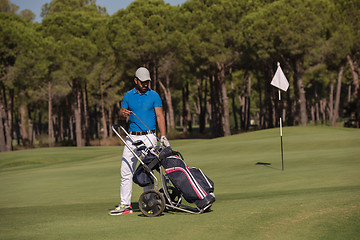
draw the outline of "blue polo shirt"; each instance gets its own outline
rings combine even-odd
[[[148,131],[148,126],[151,130],[155,130],[156,126],[156,118],[155,111],[154,107],[162,107],[162,102],[160,97],[158,93],[150,89],[149,89],[144,93],[140,94],[134,87],[133,89],[127,92],[124,97],[122,103],[122,107],[123,107],[132,111],[141,119],[141,121],[133,114],[130,115],[130,122],[129,131]],[[145,123],[145,127],[143,123]]]

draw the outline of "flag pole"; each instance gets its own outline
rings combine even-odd
[[[279,106],[280,111],[279,109],[280,113],[279,115],[280,119],[280,131],[281,147],[281,153],[282,167],[282,171],[284,171],[284,167],[283,154],[283,147],[282,132],[282,112],[280,107]],[[281,93],[280,89],[278,90],[279,94],[279,102],[281,106]]]
[[[278,89],[279,97],[279,109],[280,125],[280,132],[281,148],[281,155],[282,167],[282,171],[284,171],[284,167],[283,154],[283,143],[282,134],[283,136],[282,131],[282,109],[280,108],[281,106],[281,91],[282,90]],[[280,67],[280,63],[278,61],[277,65],[278,69]]]
[[[279,90],[287,91],[288,87],[289,87],[289,83],[286,78],[286,77],[282,71],[280,65],[279,61],[277,64],[277,69],[275,74],[270,84],[278,88],[279,98],[279,107],[278,107],[280,122],[280,129],[281,149],[281,155],[282,167],[282,171],[284,171],[283,149],[282,128],[282,118],[281,99],[281,91]]]

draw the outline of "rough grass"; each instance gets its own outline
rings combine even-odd
[[[280,141],[278,129],[266,130],[209,140],[171,140],[172,147],[182,153],[188,165],[199,167],[215,182],[216,201],[211,212],[200,215],[193,215],[181,212],[167,213],[155,218],[143,217],[137,207],[137,199],[143,189],[134,185],[133,200],[134,214],[123,216],[108,216],[107,211],[119,202],[119,171],[122,147],[93,147],[79,148],[69,147],[36,149],[6,153],[0,153],[0,239],[146,239],[171,238],[175,236],[179,239],[360,239],[360,130],[350,129],[323,127],[284,127],[284,153],[285,171],[281,171]],[[269,162],[270,166],[256,165],[257,162]]]

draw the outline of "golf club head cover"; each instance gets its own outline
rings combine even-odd
[[[176,152],[169,146],[167,147],[166,147],[160,152],[159,156],[160,160],[162,160],[170,156],[175,155],[176,155]]]
[[[167,138],[165,137],[167,136],[161,136],[160,140],[162,144],[166,147],[169,147],[170,145],[170,144]]]

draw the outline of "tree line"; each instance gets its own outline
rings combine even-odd
[[[340,120],[353,127],[359,127],[360,111],[360,97],[358,73],[358,62],[360,46],[360,0],[241,0],[188,0],[180,6],[165,4],[163,0],[135,0],[125,9],[121,9],[109,17],[105,8],[96,4],[96,0],[53,0],[42,7],[42,23],[33,22],[35,15],[29,10],[18,13],[19,8],[8,0],[0,0],[0,151],[10,151],[16,146],[31,146],[40,141],[51,147],[57,144],[82,146],[89,145],[96,139],[107,139],[112,137],[111,125],[119,122],[119,111],[123,95],[133,87],[134,72],[140,66],[148,67],[152,75],[152,88],[162,96],[168,131],[178,128],[185,134],[191,133],[197,127],[200,134],[208,133],[213,137],[228,136],[235,132],[276,127],[281,115],[286,126],[315,124],[334,125]],[[290,83],[290,88],[282,97],[283,101],[279,102],[277,89],[269,85],[279,62]]]

